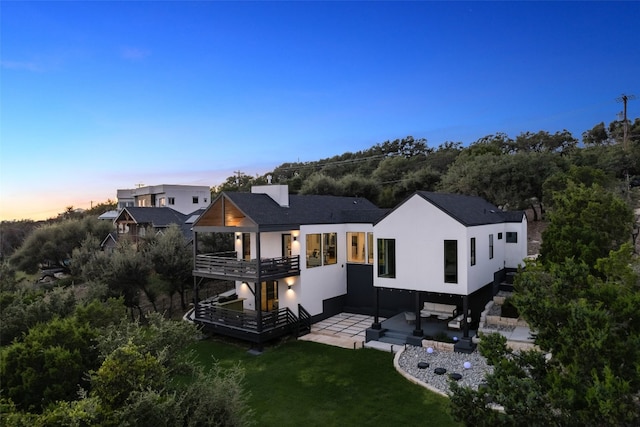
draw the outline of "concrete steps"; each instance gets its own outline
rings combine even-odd
[[[364,344],[364,348],[370,348],[386,352],[392,353],[396,353],[399,351],[404,349],[404,345],[394,344],[385,342],[377,341],[369,341]]]
[[[406,333],[399,332],[393,331],[387,330],[389,331],[385,331],[382,337],[378,340],[384,342],[391,344],[398,345],[402,345],[406,344],[406,340],[407,336]]]

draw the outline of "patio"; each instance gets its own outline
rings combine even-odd
[[[433,337],[444,334],[453,339],[457,338],[459,339],[463,338],[464,334],[462,330],[452,330],[447,327],[448,320],[439,320],[436,318],[421,318],[420,328],[421,328],[425,337]],[[408,336],[412,336],[416,326],[415,322],[410,323],[406,321],[404,311],[381,322],[382,328],[387,330],[382,339],[389,336],[394,337],[398,337],[401,335]],[[478,332],[474,330],[469,330],[469,338],[474,337]]]
[[[340,346],[346,348],[361,348],[366,340],[365,333],[366,329],[371,327],[374,320],[373,316],[348,313],[341,313],[311,325],[311,333],[298,339],[321,342],[327,344]],[[404,311],[388,319],[380,318],[382,328],[387,330],[381,340],[383,342],[405,345],[406,337],[412,336],[416,324],[410,324],[405,320]],[[447,328],[447,321],[434,319],[426,319],[422,318],[421,327],[425,336],[434,336],[445,333],[450,337],[462,338],[464,333],[460,330],[451,330]],[[469,337],[476,336],[476,331],[469,330]]]

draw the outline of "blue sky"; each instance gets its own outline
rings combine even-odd
[[[640,2],[160,2],[22,2],[3,1],[0,7],[0,219],[48,218],[70,206],[82,208],[115,197],[117,188],[162,184],[219,185],[236,170],[252,175],[264,173],[283,162],[315,160],[370,147],[376,143],[412,135],[435,147],[446,141],[460,141],[466,145],[486,135],[504,132],[513,137],[524,132],[569,130],[577,137],[600,122],[610,123],[623,108],[615,99],[623,93],[640,95]],[[629,117],[640,117],[640,99],[629,102]]]

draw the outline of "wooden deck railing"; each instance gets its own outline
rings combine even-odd
[[[195,322],[220,334],[248,340],[254,342],[262,342],[295,332],[298,325],[298,317],[288,308],[284,308],[274,311],[261,313],[261,323],[258,322],[258,312],[250,310],[240,311],[222,308],[217,306],[197,305],[195,312]]]
[[[227,279],[234,280],[243,280],[255,282],[258,278],[258,270],[262,280],[272,280],[289,276],[300,275],[300,267],[299,256],[273,258],[263,259],[259,262],[255,259],[251,260],[240,260],[227,256],[222,256],[219,254],[202,254],[195,257],[195,264],[193,274],[197,276]]]

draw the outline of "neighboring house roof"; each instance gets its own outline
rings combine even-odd
[[[118,237],[117,232],[113,231],[112,230],[103,240],[100,246],[103,248],[109,244],[109,240],[113,242],[113,244],[117,243],[117,239]]]
[[[116,223],[126,211],[137,224],[149,224],[155,228],[162,228],[167,227],[171,224],[176,224],[180,225],[184,223],[188,216],[168,207],[125,207],[115,220]]]
[[[103,220],[108,220],[113,221],[118,215],[118,210],[111,210],[106,212],[105,212],[98,217],[98,219]]]
[[[343,197],[323,195],[289,195],[289,206],[282,206],[267,194],[257,193],[223,192],[207,209],[217,209],[219,199],[224,198],[232,203],[245,215],[259,226],[266,227],[290,226],[295,227],[311,224],[366,223],[373,223],[387,211],[379,208],[366,199],[354,197]]]
[[[187,243],[193,241],[193,234],[191,229],[192,224],[186,222],[191,218],[202,213],[205,209],[200,209],[190,214],[183,214],[169,207],[125,207],[114,221],[117,224],[121,218],[129,217],[137,224],[143,226],[150,226],[159,232],[163,229],[168,227],[172,224],[177,224]],[[117,241],[117,232],[112,238]],[[103,242],[103,246],[107,242],[108,236]]]
[[[206,211],[206,208],[201,208],[187,215],[187,219],[185,221],[186,224],[193,224],[199,217],[201,215]]]
[[[502,223],[507,222],[521,222],[525,213],[522,211],[503,211],[479,196],[472,196],[449,193],[441,193],[422,191],[417,191],[394,209],[398,209],[401,206],[408,200],[416,195],[426,200],[465,226],[473,226]]]
[[[193,234],[192,229],[193,225],[197,220],[206,210],[206,208],[201,208],[187,215],[185,221],[181,224],[179,224],[182,233],[188,241],[193,241]]]

